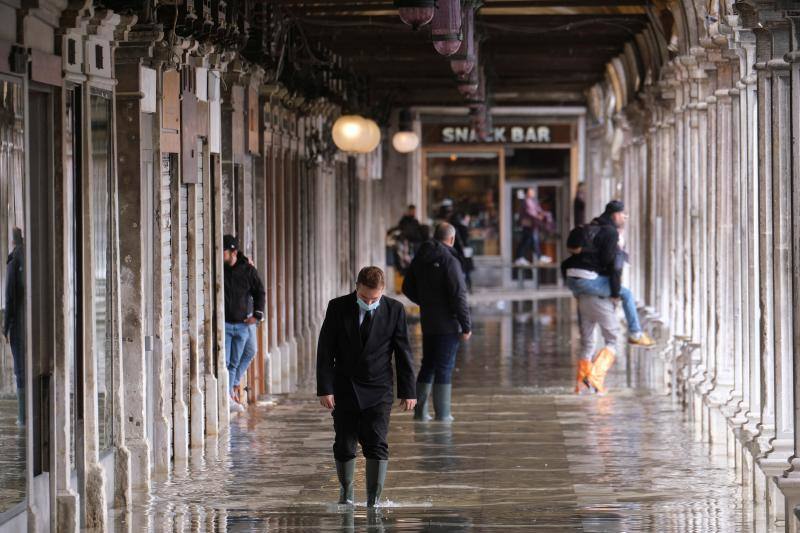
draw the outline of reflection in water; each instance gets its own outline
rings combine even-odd
[[[23,187],[25,164],[24,94],[20,83],[0,79],[0,255],[5,261],[5,268],[0,269],[0,303],[3,307],[3,336],[0,342],[0,450],[4,452],[0,456],[0,513],[5,512],[23,500],[25,493],[26,445],[25,420],[26,416],[25,311],[24,261],[25,219],[25,191]]]
[[[257,407],[233,420],[231,434],[209,443],[204,457],[198,454],[166,478],[157,480],[152,495],[141,495],[130,518],[133,531],[470,531],[554,530],[559,531],[746,531],[751,529],[729,467],[710,460],[710,450],[695,442],[680,414],[661,398],[625,387],[624,357],[609,379],[611,395],[602,397],[572,395],[574,325],[569,300],[485,306],[475,310],[474,338],[460,353],[454,381],[454,424],[414,423],[409,414],[394,413],[390,433],[390,468],[385,491],[387,505],[373,513],[365,509],[364,460],[357,463],[355,508],[335,504],[338,490],[331,449],[332,423],[330,415],[318,408],[312,392],[297,394],[271,407]],[[412,327],[418,356],[421,339],[418,327]]]

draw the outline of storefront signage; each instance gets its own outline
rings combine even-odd
[[[502,125],[494,126],[485,140],[479,139],[474,128],[466,125],[443,125],[423,125],[425,144],[458,144],[481,143],[546,144],[557,143],[571,143],[571,128],[570,124],[532,125]]]

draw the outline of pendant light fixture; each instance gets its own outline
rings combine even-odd
[[[376,149],[380,143],[381,137],[380,127],[374,120],[363,117],[359,115],[342,115],[334,124],[332,130],[332,135],[334,142],[339,149],[345,152],[354,153],[369,153]]]
[[[474,91],[467,94],[466,97],[469,102],[478,103],[486,102],[486,83],[485,68],[480,68],[473,72],[473,73],[477,79],[477,86]]]
[[[466,79],[459,81],[457,88],[460,94],[465,98],[469,98],[475,95],[478,90],[480,81],[479,78],[479,71],[474,70],[468,74]]]
[[[398,10],[398,14],[403,22],[411,27],[415,30],[430,23],[433,18],[436,9],[435,4],[435,0],[395,0],[394,5]]]
[[[404,109],[399,112],[399,129],[394,135],[392,139],[392,144],[395,150],[400,153],[410,153],[417,149],[420,143],[418,135],[413,131],[412,118],[411,114],[408,110]]]
[[[364,120],[366,124],[366,129],[365,134],[359,144],[358,151],[360,153],[369,153],[375,150],[381,142],[381,133],[380,128],[374,120],[367,118],[362,120]]]
[[[358,115],[342,115],[335,122],[332,129],[332,135],[334,142],[339,149],[345,152],[358,152],[364,137],[367,133],[368,126],[365,119]]]
[[[451,62],[451,70],[460,78],[465,78],[475,67],[477,60],[476,54],[477,44],[475,29],[475,12],[477,8],[476,3],[471,0],[466,0],[462,8],[462,37],[460,45],[457,51],[450,56]]]
[[[457,52],[462,43],[462,9],[461,0],[437,0],[435,13],[431,23],[431,37],[435,50],[440,54],[444,56],[450,56]]]

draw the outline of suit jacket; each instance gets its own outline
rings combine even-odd
[[[409,344],[405,310],[401,303],[384,295],[374,315],[370,333],[365,346],[361,342],[359,331],[359,313],[356,292],[330,300],[319,336],[317,354],[317,396],[334,395],[337,409],[366,409],[382,403],[393,403],[393,379],[392,358],[393,354],[397,373],[397,396],[401,399],[416,398],[412,352]]]

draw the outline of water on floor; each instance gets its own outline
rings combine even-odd
[[[25,495],[25,467],[26,463],[25,450],[25,428],[17,424],[18,403],[16,399],[6,398],[0,398],[0,450],[4,451],[0,455],[0,513],[5,512],[23,500]]]
[[[358,460],[356,509],[335,505],[338,489],[331,451],[332,425],[330,414],[319,406],[309,390],[268,406],[255,407],[233,420],[230,435],[196,456],[167,479],[157,481],[151,495],[138,495],[139,504],[127,518],[134,531],[460,531],[749,531],[748,518],[728,463],[693,438],[681,412],[671,407],[669,399],[628,388],[624,357],[615,368],[608,397],[572,395],[575,331],[570,299],[488,305],[474,309],[475,336],[460,352],[454,382],[454,424],[414,423],[409,413],[394,412],[390,430],[390,469],[384,494],[388,501],[383,508],[369,513],[365,507],[363,461]],[[420,330],[414,325],[415,347],[419,358]]]

